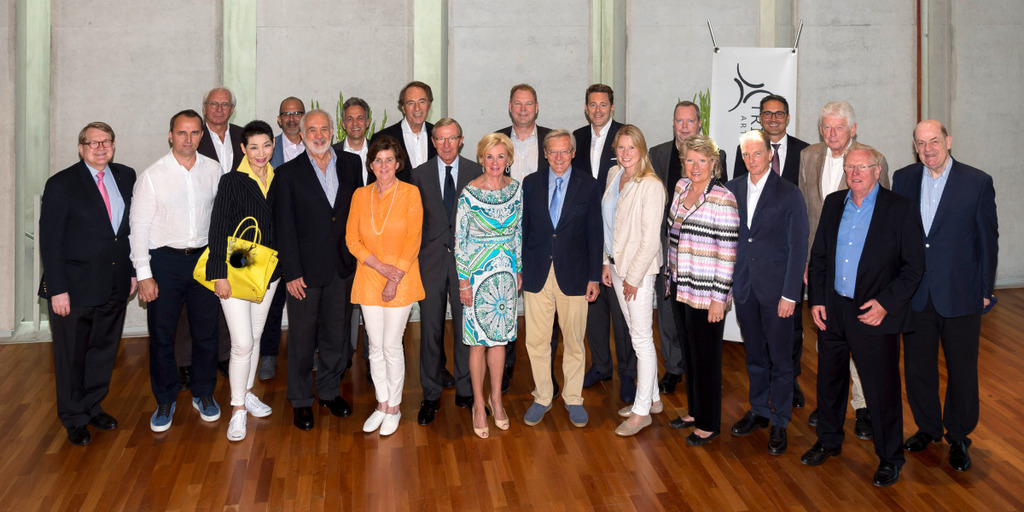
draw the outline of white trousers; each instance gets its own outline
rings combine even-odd
[[[660,400],[657,379],[657,358],[653,335],[653,307],[655,275],[651,274],[644,277],[640,284],[629,283],[638,287],[635,299],[629,301],[625,300],[622,287],[623,280],[616,271],[616,266],[611,264],[610,269],[613,288],[629,330],[637,360],[637,390],[632,409],[633,414],[644,416],[649,415],[651,405]]]
[[[259,362],[260,341],[271,304],[280,279],[270,284],[266,294],[260,304],[236,298],[220,299],[231,341],[229,371],[229,380],[232,406],[243,406],[246,393],[253,385]]]
[[[412,306],[411,304],[402,307],[360,306],[368,339],[370,373],[374,384],[377,403],[386,402],[388,407],[398,406],[401,402],[405,375],[405,359],[403,339]]]

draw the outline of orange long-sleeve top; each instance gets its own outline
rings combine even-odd
[[[382,198],[378,193],[375,184],[364,186],[354,192],[347,222],[346,243],[350,251],[359,263],[355,273],[350,301],[355,304],[390,307],[401,307],[423,299],[425,295],[421,280],[418,261],[423,222],[422,204],[419,192],[415,186],[396,180],[396,184],[388,189]],[[398,285],[396,297],[390,302],[383,302],[382,295],[387,279],[364,262],[371,254],[381,262],[395,266],[406,273]]]

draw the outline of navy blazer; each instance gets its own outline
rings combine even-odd
[[[733,277],[733,290],[735,301],[746,304],[752,294],[763,304],[777,303],[780,297],[784,297],[798,302],[802,301],[802,283],[807,251],[808,225],[806,205],[798,187],[769,170],[762,179],[767,179],[759,199],[750,226],[747,225],[748,207],[748,176],[744,175],[729,182],[726,186],[736,197],[740,220],[735,270]]]
[[[856,327],[864,334],[876,335],[904,333],[910,326],[909,304],[920,282],[925,267],[920,216],[915,204],[908,199],[878,185],[878,195],[859,264],[857,269],[854,300],[858,307],[873,298],[888,312],[879,326],[871,326],[858,322]],[[837,295],[834,290],[836,246],[840,224],[848,190],[840,190],[826,196],[810,255],[808,285],[809,302],[813,306],[825,305],[827,315],[826,328],[832,330],[837,313]]]
[[[788,136],[786,159],[783,165],[782,173],[782,177],[795,185],[799,186],[800,160],[800,152],[809,145],[805,142],[792,136]],[[734,178],[745,177],[748,173],[745,163],[742,158],[742,149],[737,145],[734,169]]]
[[[280,134],[275,137],[275,145],[270,164],[275,170],[286,162],[284,160],[283,147],[283,134]]]
[[[405,153],[405,158],[404,165],[401,172],[396,175],[398,179],[406,182],[410,182],[413,168],[408,149],[405,144],[404,136],[402,131],[401,120],[399,122],[378,131],[374,134],[374,137],[384,134],[395,138]],[[428,137],[427,150],[427,161],[431,160],[437,155],[432,138],[433,124],[425,121],[424,128]]]
[[[549,170],[549,165],[545,156],[544,147],[544,138],[552,129],[536,125],[538,149],[537,162],[537,172]],[[513,128],[511,125],[495,132],[496,133],[501,133],[511,138],[514,137],[513,132]]]
[[[998,226],[993,179],[984,172],[954,160],[929,233],[922,232],[926,272],[912,302],[914,311],[923,311],[930,296],[936,311],[942,317],[955,317],[974,313],[983,307],[983,299],[991,296],[994,288],[998,248]],[[920,218],[921,184],[924,166],[917,163],[898,170],[893,176],[893,191],[911,199],[916,208],[915,215]]]
[[[566,295],[585,295],[588,282],[600,282],[602,267],[603,236],[601,220],[600,200],[603,189],[590,174],[572,167],[557,227],[553,226],[549,215],[548,194],[550,172],[538,172],[528,175],[523,181],[523,291],[539,293],[546,283],[552,263],[559,288]]]
[[[595,177],[590,159],[590,149],[593,132],[593,126],[589,124],[572,132],[576,142],[576,151],[572,163],[572,168],[584,171]],[[599,167],[596,177],[597,182],[602,185],[606,183],[609,169],[617,164],[617,158],[613,146],[616,135],[622,124],[612,120],[608,133],[605,139]]]
[[[232,150],[232,164],[230,170],[233,171],[237,169],[241,161],[244,156],[241,150],[242,138],[242,128],[234,124],[229,124],[228,132],[231,138]],[[211,137],[217,136],[208,131],[205,119],[202,123],[203,135],[197,148],[197,152],[215,161],[219,161],[215,147]]]
[[[38,235],[43,273],[38,291],[39,296],[46,299],[68,292],[71,306],[92,307],[103,305],[111,299],[111,290],[116,300],[126,300],[129,295],[131,278],[136,274],[131,262],[128,236],[130,231],[129,218],[136,173],[132,168],[112,162],[108,164],[125,206],[118,232],[114,232],[96,182],[83,160],[48,178],[42,196]]]

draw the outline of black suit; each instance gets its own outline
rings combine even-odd
[[[63,425],[69,427],[86,425],[91,418],[103,412],[100,404],[107,394],[123,326],[126,307],[134,271],[129,254],[129,215],[133,188],[136,177],[134,169],[111,162],[109,168],[125,206],[119,226],[115,234],[95,179],[84,162],[80,161],[48,179],[43,192],[38,234],[41,258],[44,270],[38,293],[40,297],[47,299],[68,292],[71,312],[63,317],[55,314],[50,300],[49,317],[53,341],[58,415]]]
[[[360,158],[360,166],[357,180],[358,182],[357,186],[364,186],[375,182],[376,178],[373,172],[363,167]],[[345,152],[344,145],[345,138],[332,145],[332,147],[336,153],[340,154]],[[365,139],[363,144],[367,146],[370,144],[370,139]],[[363,180],[362,173],[366,170],[366,177],[365,181]],[[400,174],[409,174],[408,172]],[[404,169],[407,171],[410,169]],[[408,181],[407,177],[406,181]]]
[[[841,297],[835,289],[837,243],[848,190],[838,191],[826,196],[810,256],[808,285],[811,307],[825,306],[826,329],[818,331],[818,440],[825,449],[833,449],[841,446],[849,383],[849,359],[851,352],[860,375],[871,420],[875,450],[882,462],[902,465],[904,461],[902,446],[902,403],[899,367],[899,333],[907,329],[910,321],[910,302],[924,273],[924,258],[920,216],[915,203],[876,184],[877,198],[856,273],[853,300]],[[879,326],[870,326],[857,319],[861,305],[874,298],[887,312]]]
[[[544,140],[546,136],[552,129],[536,125],[538,152],[537,153],[537,161],[536,172],[547,170],[549,166],[544,151]],[[514,137],[513,132],[513,126],[509,126],[497,131],[496,133],[501,133],[511,138]],[[511,346],[514,344],[510,344],[507,346]]]
[[[232,164],[229,170],[233,171],[237,169],[241,161],[244,156],[241,150],[242,136],[242,128],[234,124],[229,124],[228,132],[231,140],[232,158]],[[202,122],[203,135],[197,148],[197,152],[215,161],[219,161],[212,137],[218,136],[210,132],[205,122]]]
[[[383,135],[388,135],[396,139],[405,154],[405,159],[403,169],[404,172],[399,172],[396,177],[403,181],[410,182],[413,168],[408,149],[406,145],[402,129],[401,120],[399,122],[382,129],[374,134],[374,138]],[[427,161],[429,161],[437,156],[436,149],[431,140],[434,124],[425,121],[423,129],[427,137]]]
[[[340,395],[340,384],[352,352],[349,329],[352,307],[350,300],[351,286],[356,262],[345,244],[345,230],[352,194],[357,187],[356,173],[360,165],[359,157],[349,153],[337,153],[336,169],[339,185],[333,206],[328,200],[316,174],[322,171],[311,162],[308,152],[279,167],[271,188],[280,264],[284,285],[301,277],[306,286],[304,299],[287,296],[290,328],[289,343],[287,398],[295,408],[312,406],[314,398],[312,368],[314,348],[319,344],[319,365],[316,377],[316,395],[323,400],[331,400]]]

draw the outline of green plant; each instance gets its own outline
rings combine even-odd
[[[701,123],[701,133],[706,136],[709,134],[710,122],[710,112],[711,108],[710,99],[710,93],[708,89],[706,89],[695,94],[692,101],[700,107]]]

